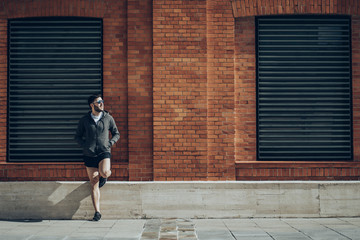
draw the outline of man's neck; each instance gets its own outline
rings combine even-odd
[[[103,112],[92,111],[92,114],[95,116],[101,116],[99,115]]]

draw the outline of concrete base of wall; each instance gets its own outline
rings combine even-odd
[[[338,181],[334,182],[314,181],[265,181],[263,182],[108,182],[101,190],[101,210],[103,217],[108,219],[121,218],[237,218],[260,217],[356,217],[360,216],[360,181]],[[93,217],[94,211],[90,194],[90,186],[88,182],[0,182],[0,210],[2,219],[89,219]]]

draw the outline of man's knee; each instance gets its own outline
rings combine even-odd
[[[95,176],[97,177],[92,178],[90,181],[91,186],[93,187],[97,186],[96,185],[99,181],[99,176]]]
[[[105,178],[106,178],[110,177],[111,173],[110,167],[111,169],[110,163],[110,159],[108,158],[106,158],[102,160],[99,164],[99,171],[101,176]]]
[[[110,169],[108,170],[103,171],[103,175],[102,173],[103,177],[107,178],[111,176],[111,170]]]

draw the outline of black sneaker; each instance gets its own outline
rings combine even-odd
[[[99,221],[101,219],[101,215],[100,212],[95,212],[93,219],[93,221]]]
[[[99,188],[100,188],[105,185],[105,184],[107,180],[107,178],[100,177],[99,182]]]

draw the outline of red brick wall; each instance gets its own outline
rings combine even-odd
[[[360,10],[360,6],[359,1],[355,0],[343,1],[298,1],[294,0],[286,1],[267,1],[259,0],[255,1],[235,0],[234,16],[238,16],[235,22],[235,83],[236,139],[236,180],[341,180],[360,180],[360,101],[360,50],[359,46],[360,34],[360,20],[359,16]],[[353,134],[354,162],[288,162],[278,161],[270,162],[256,161],[256,86],[255,65],[256,61],[255,50],[255,27],[254,16],[259,15],[282,14],[348,14],[352,15],[352,70],[353,104]]]
[[[153,75],[154,131],[154,180],[198,180],[207,178],[208,165],[207,152],[207,95],[206,88],[207,84],[206,31],[206,0],[194,1],[175,1],[153,0],[153,29],[154,53],[153,57],[154,71]]]
[[[236,133],[235,137],[236,147],[235,157],[236,161],[256,161],[256,70],[255,35],[255,17],[242,17],[235,20],[235,82],[235,115]]]
[[[263,180],[360,180],[360,162],[267,162],[261,161],[263,162],[244,162],[237,165],[237,180],[256,180],[254,181]]]
[[[317,180],[359,179],[360,145],[360,5],[358,0],[321,0],[280,0],[276,1],[260,0],[88,0],[39,0],[35,1],[21,0],[1,0],[0,5],[0,101],[7,102],[7,18],[50,16],[78,16],[103,18],[104,28],[103,76],[106,107],[113,115],[119,127],[122,137],[113,152],[113,180],[147,181],[152,180]],[[354,162],[256,162],[256,111],[255,16],[275,14],[335,14],[352,14],[353,106]],[[86,173],[82,163],[6,163],[6,103],[0,110],[0,180],[87,180]]]
[[[154,180],[235,180],[234,144],[234,46],[234,21],[230,1],[156,1],[154,3],[154,27],[153,31],[154,37]]]
[[[0,164],[0,181],[87,181],[88,179],[86,171],[84,165],[81,163],[10,163],[6,164]],[[111,180],[124,181],[128,180],[128,168],[126,164],[118,163],[112,163],[112,173]]]
[[[152,123],[153,113],[153,107],[152,64],[152,48],[153,44],[152,39],[152,0],[128,0],[127,12],[128,24],[127,54],[128,88],[128,111],[129,165],[129,181],[148,181],[153,179],[153,158],[152,153],[153,143],[153,127]]]
[[[360,4],[358,0],[251,0],[253,1],[245,0],[233,0],[234,12],[235,17],[253,16],[262,15],[285,14],[341,14],[358,15],[360,10]]]
[[[0,19],[0,102],[7,103],[7,19]],[[0,110],[0,162],[6,162],[7,140],[7,104],[2,104],[4,105]],[[0,178],[1,176],[1,170],[0,172]]]
[[[105,107],[113,116],[119,129],[121,136],[120,140],[112,151],[113,156],[111,161],[115,162],[128,161],[128,139],[127,135],[128,125],[127,117],[128,113],[127,76],[127,19],[126,0],[117,1],[77,1],[84,15],[79,16],[98,16],[98,11],[103,12],[99,17],[103,18],[103,97],[105,101]],[[72,6],[76,6],[76,2],[74,2]]]
[[[235,162],[234,153],[235,149],[234,142],[235,131],[234,118],[235,117],[234,110],[234,40],[234,19],[231,6],[231,1],[213,1],[207,2],[207,51],[208,63],[207,67],[208,79],[207,78],[208,111],[208,180],[235,180]]]

